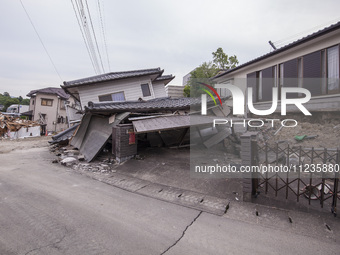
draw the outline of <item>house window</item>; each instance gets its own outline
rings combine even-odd
[[[277,66],[273,66],[273,83],[274,87],[277,87],[278,85],[277,76],[278,78],[277,73]]]
[[[303,60],[302,58],[298,58],[298,87],[302,88],[303,86]]]
[[[257,87],[257,101],[261,101],[262,100],[263,90],[263,84],[262,75],[262,71],[259,71],[257,74],[257,79],[258,77],[257,82],[258,82]]]
[[[327,49],[327,85],[328,93],[332,94],[333,93],[337,93],[339,90],[339,49],[338,45],[333,47]]]
[[[146,97],[151,96],[150,87],[149,89],[149,84],[141,84],[141,86],[143,97]]]
[[[52,106],[53,104],[53,99],[41,99],[41,105],[44,106]]]
[[[32,105],[34,105],[34,100],[32,100]]]
[[[119,92],[110,94],[104,95],[102,95],[98,97],[100,102],[109,101],[119,102],[120,101],[125,101],[125,97],[124,92]]]
[[[321,73],[322,77],[321,84],[321,93],[323,94],[327,94],[327,78],[326,80],[327,75],[327,71],[326,56],[326,52],[327,51],[323,50],[321,52]]]
[[[280,88],[283,87],[284,81],[284,64],[280,64],[279,67],[279,86]]]
[[[298,87],[301,88],[303,87],[303,60],[300,56],[300,58],[298,58]],[[301,97],[304,95],[302,93],[298,93],[298,96]]]

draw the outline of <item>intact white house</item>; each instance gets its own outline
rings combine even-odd
[[[30,99],[29,111],[28,113],[32,116],[32,120],[36,121],[40,120],[41,124],[46,124],[46,131],[51,132],[58,132],[68,128],[69,126],[69,121],[67,111],[67,107],[73,103],[74,103],[74,100],[60,88],[49,87],[47,88],[39,89],[30,91],[27,95]]]
[[[154,68],[152,69],[135,70],[131,71],[113,72],[104,74],[65,82],[61,87],[74,98],[81,103],[82,110],[91,101],[95,103],[107,101],[133,101],[141,99],[144,100],[148,100],[167,96],[165,89],[165,86],[176,77],[169,75],[162,75],[164,71],[159,68]]]
[[[228,83],[238,86],[245,92],[247,87],[252,87],[253,91],[252,97],[255,109],[262,110],[269,109],[272,104],[272,88],[277,86],[280,100],[281,90],[284,87],[301,87],[310,91],[312,97],[310,101],[303,105],[311,112],[340,111],[339,62],[340,28],[340,22],[332,25],[267,54],[259,57],[237,67],[219,74],[212,79],[219,84]],[[219,89],[219,93],[223,96],[230,95],[229,91],[225,89]],[[287,111],[294,112],[298,112],[297,107],[293,106],[287,107]],[[304,95],[296,93],[289,95],[290,98],[297,97],[303,97]],[[276,110],[280,112],[280,101]]]

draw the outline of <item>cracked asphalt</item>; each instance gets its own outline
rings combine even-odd
[[[219,216],[127,191],[77,173],[71,169],[50,163],[54,156],[50,154],[47,147],[25,148],[0,154],[0,255],[26,254],[185,254],[337,254],[340,247],[337,241],[339,237],[337,220],[327,221],[331,231],[324,227],[325,220],[319,217],[317,222],[314,216],[296,213],[289,214],[295,224],[288,223],[286,212],[277,212],[270,208],[256,208],[261,217],[254,216],[254,205],[231,204],[227,214]],[[295,223],[296,219],[308,219],[306,225]]]

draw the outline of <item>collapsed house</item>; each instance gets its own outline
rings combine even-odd
[[[153,147],[168,146],[184,146],[196,141],[204,141],[204,145],[208,148],[221,141],[231,134],[224,126],[221,130],[212,127],[213,121],[211,117],[201,116],[201,98],[173,98],[167,97],[165,86],[175,77],[171,75],[163,75],[164,70],[157,68],[109,73],[65,82],[61,87],[80,103],[82,109],[85,113],[79,126],[65,131],[53,137],[51,143],[66,143],[70,138],[70,144],[79,150],[84,157],[86,161],[90,162],[107,146],[114,156],[116,161],[121,162],[133,157],[137,154],[138,146],[149,146]],[[209,99],[208,104],[213,115],[227,117],[231,110],[226,106],[213,106],[213,100]]]
[[[192,114],[193,109],[199,109],[201,103],[200,98],[180,98],[176,99],[166,98],[157,98],[146,101],[106,102],[95,103],[89,102],[80,125],[61,133],[53,138],[55,142],[59,142],[64,138],[68,138],[72,136],[70,144],[79,150],[84,157],[86,161],[90,162],[98,155],[107,144],[111,144],[111,149],[116,161],[121,162],[134,157],[138,151],[138,146],[149,146],[154,147],[169,146],[186,146],[198,140],[204,141],[204,145],[208,148],[222,141],[231,134],[226,126],[219,130],[212,127],[213,118],[217,116],[204,116],[197,114]],[[223,114],[223,107],[215,106],[211,108],[216,112],[220,109],[220,113]],[[211,106],[213,102],[208,101],[208,105]]]
[[[41,131],[40,124],[37,122],[32,121],[6,115],[0,114],[0,137],[7,137],[13,139],[29,137],[33,137],[40,136]]]

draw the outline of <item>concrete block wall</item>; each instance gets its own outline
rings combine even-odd
[[[112,153],[115,155],[116,159],[118,162],[122,162],[127,160],[133,157],[137,154],[137,137],[135,137],[135,141],[134,145],[129,143],[130,136],[134,132],[132,124],[121,124],[114,127],[113,126],[112,140],[113,144],[112,149],[113,149]]]
[[[256,140],[257,134],[257,132],[245,132],[241,137],[241,155],[242,165],[247,166],[251,166],[253,162],[252,147],[252,141]],[[244,173],[243,176],[243,201],[247,202],[251,202],[252,200],[254,180],[253,179],[254,176],[250,173]]]

